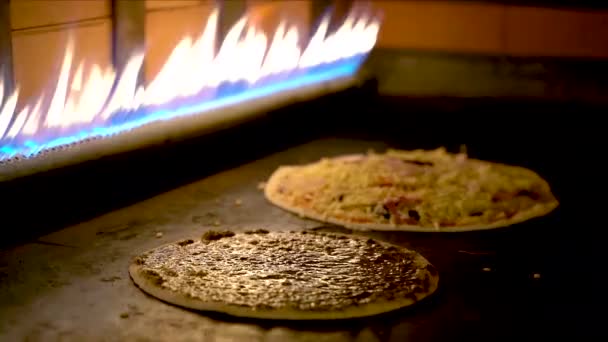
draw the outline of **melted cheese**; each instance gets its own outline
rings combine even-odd
[[[451,154],[443,148],[431,151],[419,150],[412,151],[390,150],[382,154],[370,153],[366,155],[325,158],[314,164],[291,167],[289,172],[280,180],[284,199],[293,205],[313,210],[324,217],[331,217],[350,222],[370,222],[414,225],[428,227],[469,225],[493,222],[530,208],[540,202],[554,200],[548,185],[536,173],[523,168],[468,159],[465,154]]]

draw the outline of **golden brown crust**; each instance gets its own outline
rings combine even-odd
[[[351,155],[325,159],[312,164],[297,166],[282,166],[271,175],[264,189],[265,196],[272,204],[302,216],[359,230],[396,230],[426,232],[457,232],[490,229],[508,226],[548,214],[558,206],[558,202],[551,193],[549,186],[540,176],[525,168],[470,159],[465,156],[448,154],[444,150],[426,151],[405,151],[392,150],[382,155],[374,155],[376,165],[384,166],[382,159],[406,158],[417,158],[431,164],[435,161],[446,169],[456,169],[465,165],[463,173],[478,169],[490,169],[494,174],[507,173],[515,173],[525,181],[541,191],[543,199],[538,201],[528,200],[527,206],[485,222],[480,218],[476,223],[476,217],[466,217],[464,223],[447,226],[423,225],[418,222],[397,222],[384,220],[369,213],[349,216],[343,211],[336,211],[330,208],[335,203],[325,201],[324,206],[318,205],[321,197],[319,190],[325,191],[324,197],[337,195],[331,193],[333,184],[327,185],[331,181],[322,182],[324,174],[315,170],[323,163],[332,163],[333,172],[348,180],[344,194],[356,193],[364,197],[368,195],[371,201],[379,202],[378,195],[371,192],[377,192],[377,188],[361,186],[357,188],[352,186],[353,179],[359,179],[351,176],[360,170],[351,166],[369,157],[364,155]],[[416,172],[425,172],[418,170],[410,171],[406,168],[397,168],[398,175],[391,177],[362,165],[360,173],[368,173],[364,176],[357,175],[365,180],[391,178],[392,183],[404,179],[408,181],[407,185],[416,184],[417,178],[423,177]],[[302,187],[298,182],[307,187],[308,197],[288,195]],[[347,171],[334,171],[343,166]],[[472,183],[478,186],[477,179],[473,179]],[[427,182],[426,187],[434,186],[434,184]],[[316,189],[314,184],[321,184]],[[421,202],[427,200],[422,198]]]

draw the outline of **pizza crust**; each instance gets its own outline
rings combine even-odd
[[[532,207],[522,211],[519,211],[511,217],[498,220],[494,222],[481,224],[441,227],[429,227],[406,224],[397,224],[377,222],[363,223],[351,222],[327,215],[323,215],[314,210],[301,206],[293,205],[283,196],[279,190],[282,178],[301,166],[281,166],[273,173],[267,182],[264,191],[264,195],[269,202],[276,206],[304,217],[353,229],[360,230],[399,231],[424,232],[463,232],[494,229],[506,227],[525,222],[535,218],[544,216],[552,212],[559,204],[555,197],[551,202],[543,203],[538,203]],[[359,158],[365,157],[365,154],[352,154],[348,155],[335,157],[330,159],[350,162],[354,162]],[[530,171],[524,168],[496,163],[482,162],[487,164],[500,165],[514,169]],[[539,177],[539,181],[548,188],[549,186],[546,182]],[[482,161],[474,160],[476,162]]]
[[[430,277],[430,289],[428,293],[415,293],[416,299],[404,298],[392,301],[386,301],[350,307],[337,311],[316,312],[316,311],[307,312],[303,311],[286,309],[267,310],[259,309],[255,310],[237,306],[203,301],[180,294],[157,286],[150,280],[141,275],[141,267],[132,263],[129,268],[130,275],[134,283],[142,290],[150,295],[167,303],[195,310],[215,312],[226,314],[231,316],[247,318],[277,320],[330,320],[351,319],[367,317],[381,314],[409,307],[434,293],[438,286],[438,277]]]
[[[151,278],[144,274],[145,265],[137,262],[137,258],[129,265],[129,273],[134,283],[146,293],[167,303],[195,310],[216,312],[237,317],[276,320],[334,320],[359,318],[376,315],[408,307],[433,294],[438,287],[439,277],[437,272],[432,265],[421,255],[407,249],[375,240],[375,242],[386,247],[391,247],[410,253],[414,253],[415,257],[413,262],[424,275],[421,279],[426,279],[427,284],[426,291],[422,292],[418,291],[412,292],[408,296],[389,300],[376,301],[364,304],[352,305],[345,308],[328,311],[310,311],[287,308],[273,309],[260,309],[218,302],[201,300],[159,285]],[[355,239],[355,236],[348,236],[349,239]],[[157,247],[161,248],[171,244]],[[433,271],[429,271],[429,266]]]

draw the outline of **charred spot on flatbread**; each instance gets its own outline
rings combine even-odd
[[[404,162],[413,164],[421,166],[433,166],[434,164],[435,163],[428,161],[414,160],[400,159]]]
[[[202,241],[214,241],[219,240],[223,238],[230,237],[234,236],[236,234],[233,232],[228,230],[218,231],[213,230],[209,230],[204,233],[201,237]]]
[[[183,240],[176,243],[180,246],[184,246],[194,243],[194,240],[190,239],[185,239],[187,240]]]
[[[157,271],[150,269],[146,269],[141,272],[141,273],[145,279],[146,279],[156,286],[160,286],[164,283],[164,279],[163,278]]]
[[[257,229],[253,230],[249,230],[245,231],[245,234],[268,234],[269,232],[268,230],[262,229]]]

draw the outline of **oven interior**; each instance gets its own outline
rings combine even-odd
[[[376,48],[364,66],[367,73],[361,82],[345,90],[268,111],[254,119],[223,130],[31,175],[0,184],[3,238],[0,253],[0,336],[7,340],[113,340],[306,341],[316,339],[331,341],[475,340],[510,340],[514,338],[591,337],[601,335],[601,312],[605,298],[602,288],[601,221],[594,203],[598,197],[602,150],[601,118],[607,111],[606,62],[601,60],[524,57],[495,57]],[[213,228],[218,219],[224,227],[239,229],[262,227],[275,230],[306,229],[347,232],[376,238],[417,250],[439,269],[441,277],[440,289],[431,298],[410,308],[368,319],[316,323],[250,320],[181,309],[149,297],[132,284],[127,269],[129,261],[141,251]],[[408,149],[444,147],[457,152],[464,144],[471,157],[529,167],[548,180],[561,206],[550,215],[514,227],[480,232],[440,234],[397,232],[357,232],[300,218],[269,205],[257,187],[280,165],[310,162],[326,156],[391,147]],[[433,83],[438,67],[457,71]]]

